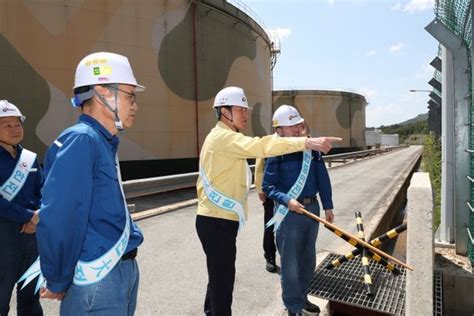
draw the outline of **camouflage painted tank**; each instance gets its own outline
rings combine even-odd
[[[332,153],[337,152],[359,150],[365,149],[365,127],[366,123],[365,110],[367,102],[364,96],[356,93],[340,91],[318,90],[282,90],[273,92],[273,101],[275,108],[282,104],[288,104],[296,107],[305,119],[311,131],[312,136],[318,136],[331,135],[338,136],[343,138],[343,142],[337,144]]]
[[[39,153],[41,160],[49,145],[63,129],[75,122],[79,113],[69,105],[75,68],[84,55],[97,51],[109,51],[126,55],[132,64],[137,79],[148,88],[138,96],[139,110],[134,127],[121,136],[120,154],[125,178],[151,176],[196,170],[198,153],[206,135],[214,125],[216,120],[212,108],[213,97],[223,86],[234,85],[244,87],[252,108],[252,118],[245,133],[249,135],[263,135],[271,132],[271,43],[265,31],[253,20],[237,8],[221,0],[166,0],[160,1],[138,0],[60,0],[50,1],[6,0],[0,2],[0,97],[16,103],[28,118],[25,125],[25,146]]]

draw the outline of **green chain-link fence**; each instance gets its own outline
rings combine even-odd
[[[467,53],[469,60],[468,67],[469,75],[471,72],[471,38],[472,34],[471,25],[471,0],[436,0],[435,13],[438,19],[460,38],[463,40],[467,48]],[[469,228],[470,236],[468,236],[468,243],[467,247],[468,251],[468,256],[472,264],[474,265],[474,247],[471,241],[471,236],[474,236],[474,213],[471,208],[474,206],[474,186],[471,182],[471,196],[466,210],[470,213],[469,222]],[[471,122],[474,122],[474,106],[472,100],[472,82],[468,82],[470,89],[470,115],[469,119],[470,133],[469,149],[474,149],[474,129]],[[470,177],[474,179],[474,153],[471,153],[470,162]]]
[[[470,50],[471,44],[471,17],[470,8],[471,0],[437,0],[435,7],[435,13],[438,19],[445,25],[454,33],[464,40],[466,45]]]

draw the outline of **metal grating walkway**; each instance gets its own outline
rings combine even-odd
[[[443,314],[443,295],[442,286],[443,288],[442,279],[442,273],[435,270],[434,275],[433,285],[434,289],[433,288],[434,292],[433,300],[434,298],[433,307],[433,315],[436,316],[442,316]]]
[[[383,267],[370,259],[370,268],[372,277],[374,297],[369,299],[365,294],[366,289],[363,280],[364,274],[360,256],[343,264],[337,268],[327,270],[323,267],[338,257],[340,255],[330,253],[317,268],[309,287],[309,294],[328,300],[342,303],[386,313],[398,315],[403,315],[405,307],[405,294],[406,272],[403,267],[397,266],[401,272],[399,276],[394,275]]]

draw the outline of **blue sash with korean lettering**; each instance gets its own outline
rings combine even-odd
[[[291,199],[297,199],[301,193],[306,183],[309,172],[312,159],[311,160],[312,154],[311,150],[306,150],[303,154],[302,168],[298,177],[294,185],[292,186],[287,194],[289,195]],[[274,225],[274,230],[275,232],[283,221],[289,210],[285,206],[280,204],[275,212],[273,217],[265,224],[267,228],[272,225]]]
[[[5,199],[11,202],[20,191],[25,183],[29,173],[33,165],[37,155],[29,150],[23,149],[20,156],[18,161],[10,177],[6,181],[0,188],[0,195]]]
[[[124,230],[118,241],[102,256],[92,261],[87,262],[79,261],[76,266],[73,283],[77,285],[87,285],[95,283],[99,281],[105,277],[121,259],[125,252],[129,241],[130,231],[130,223],[128,209],[126,203],[125,196],[123,191],[121,173],[120,171],[118,157],[116,157],[117,174],[118,174],[119,183],[124,203],[126,222]]]
[[[87,262],[79,260],[76,266],[73,282],[74,284],[82,286],[92,284],[97,282],[104,278],[114,267],[119,261],[125,252],[129,241],[130,231],[130,220],[122,185],[122,181],[118,158],[116,157],[117,174],[118,174],[119,183],[124,203],[126,222],[124,230],[118,241],[104,255],[92,261]],[[25,281],[21,289],[22,289],[29,283],[38,276],[38,279],[35,291],[35,294],[39,289],[46,282],[40,270],[40,259],[39,257],[22,276],[17,283]]]
[[[202,180],[204,191],[209,200],[214,204],[220,208],[230,212],[233,212],[237,214],[239,218],[239,230],[244,227],[245,222],[245,218],[244,209],[241,203],[229,197],[228,197],[214,189],[208,179],[202,168],[201,167],[199,172]]]

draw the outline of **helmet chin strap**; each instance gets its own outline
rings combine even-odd
[[[114,122],[115,126],[119,132],[123,132],[124,130],[122,122],[119,117],[118,115],[117,94],[117,89],[110,89],[111,92],[112,90],[114,95],[114,99],[113,101],[115,105],[114,109],[110,104],[107,99],[100,94],[94,89],[94,95],[97,96],[104,106],[113,113],[115,117]],[[114,87],[118,86],[114,83]]]
[[[220,113],[221,115],[229,121],[230,121],[232,125],[237,132],[241,132],[240,131],[235,125],[233,121],[232,106],[230,111],[231,115],[231,118],[229,118],[221,112]]]

